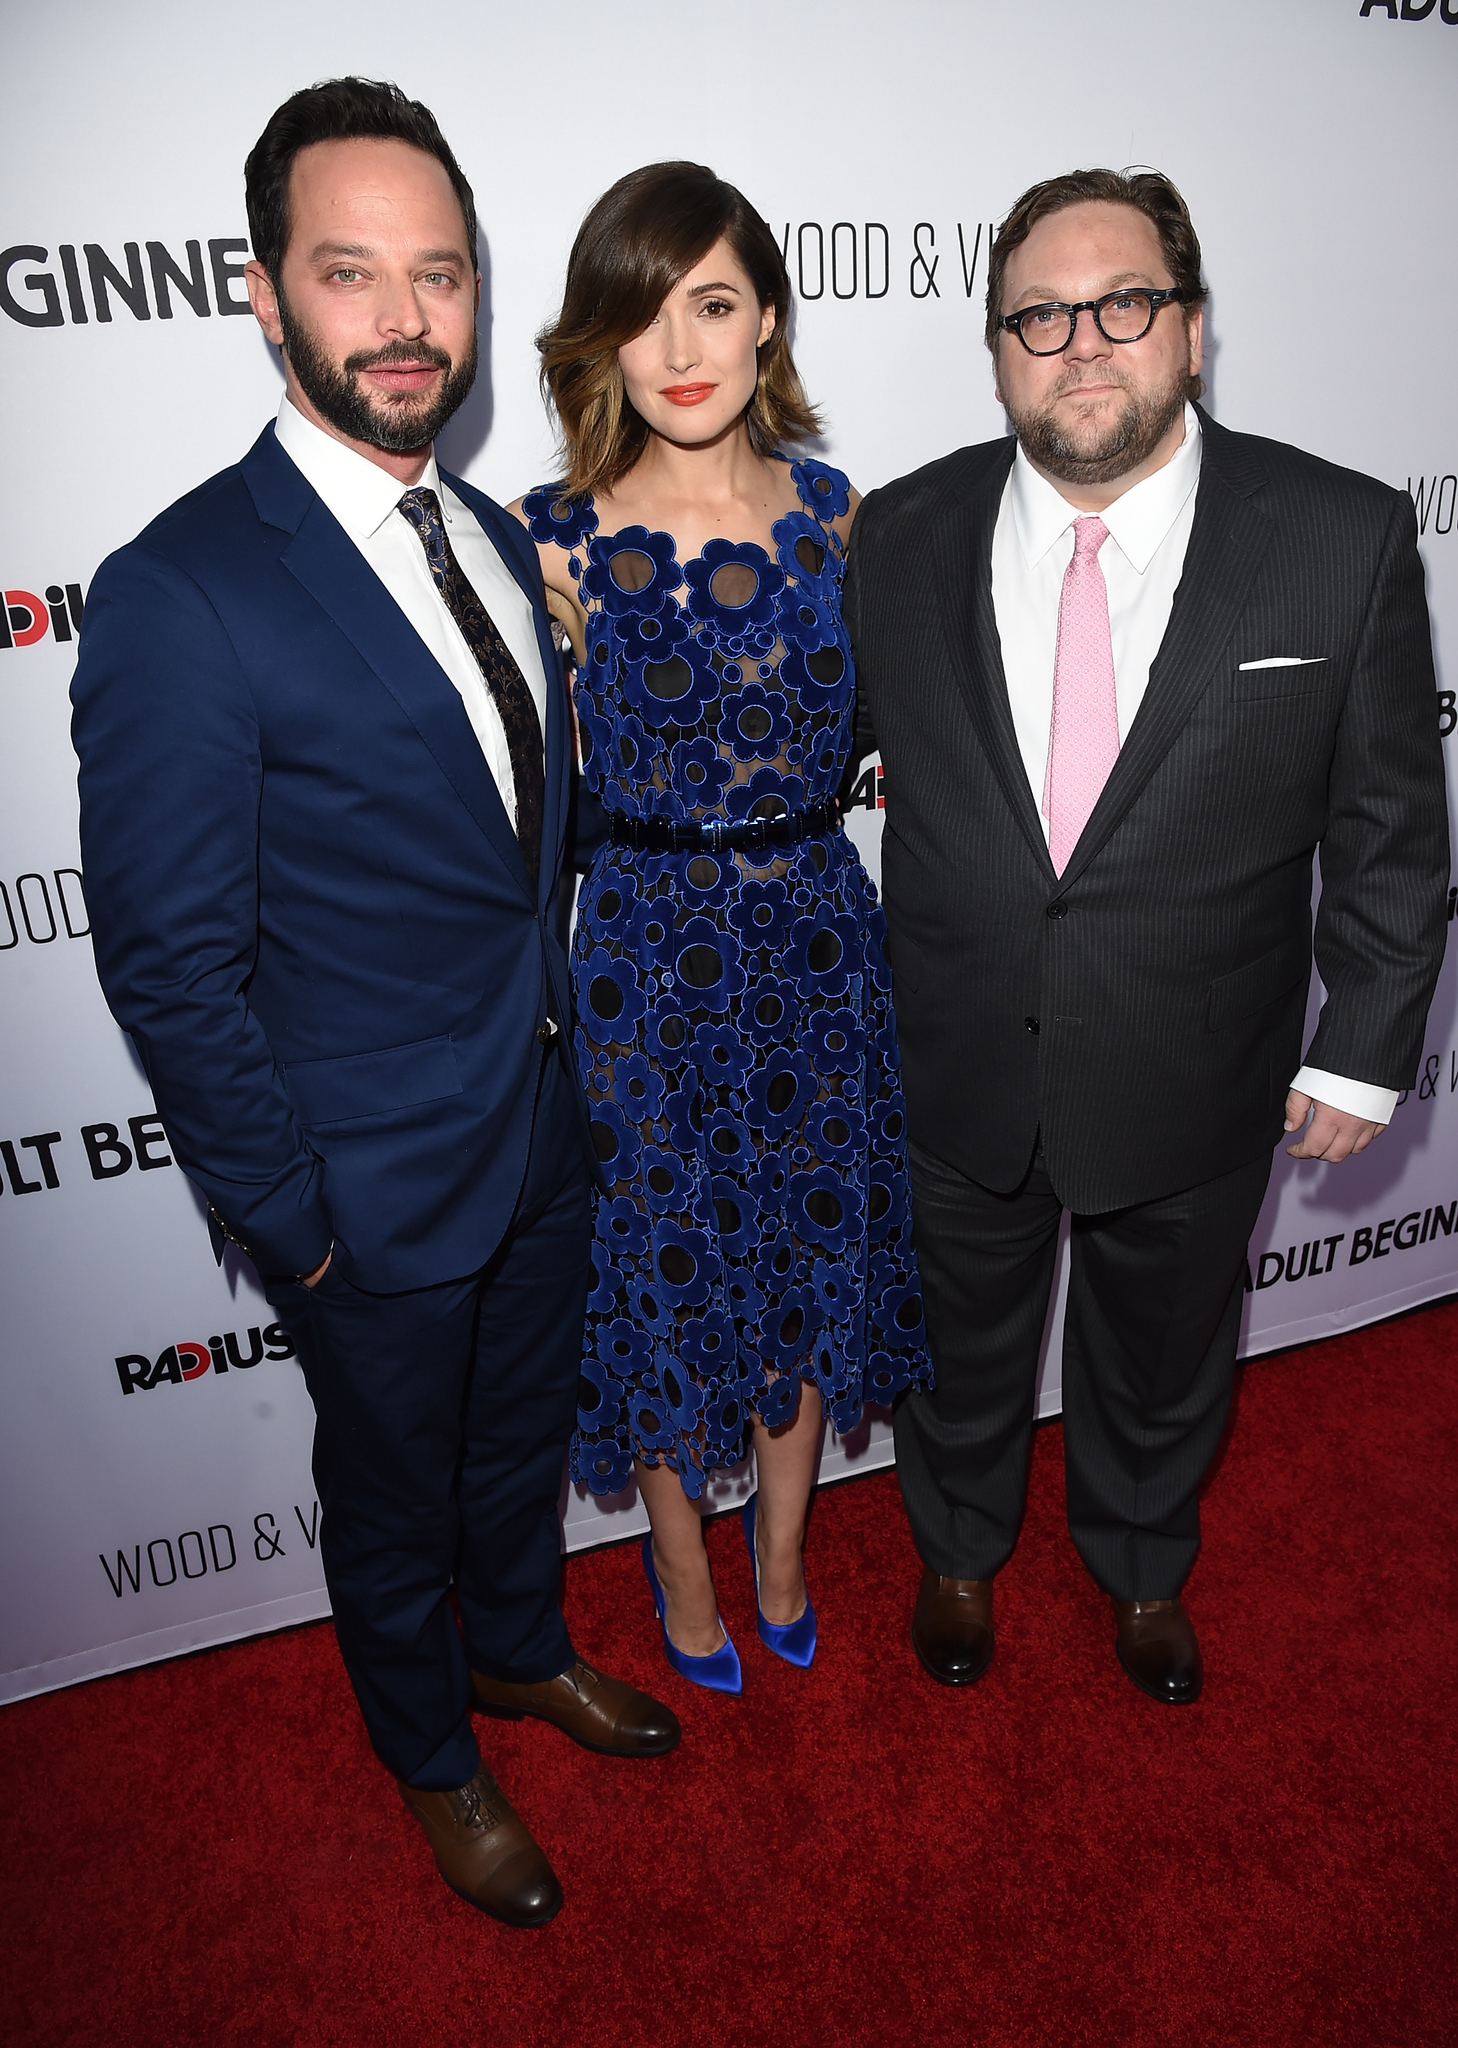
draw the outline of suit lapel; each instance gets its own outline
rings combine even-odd
[[[280,447],[271,421],[239,465],[261,520],[291,535],[279,558],[322,607],[402,709],[464,805],[528,898],[529,886],[517,839],[458,692],[368,564],[305,478]]]
[[[1114,766],[1063,874],[1064,885],[1077,878],[1111,836],[1150,781],[1209,686],[1237,623],[1270,538],[1270,524],[1256,497],[1262,478],[1239,463],[1229,443],[1234,439],[1201,415],[1205,441],[1191,534],[1166,633],[1151,668],[1146,693]]]
[[[1015,444],[1010,437],[996,448],[983,474],[965,485],[937,522],[933,535],[938,587],[942,594],[953,670],[979,738],[1014,817],[1039,863],[1053,875],[1047,845],[1024,767],[1012,717],[992,594],[992,544],[1002,493],[1014,458]]]
[[[279,559],[320,604],[410,720],[439,767],[522,890],[529,895],[528,880],[517,839],[458,692],[393,599],[324,504],[316,497]]]

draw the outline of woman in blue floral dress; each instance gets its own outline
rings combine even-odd
[[[623,178],[589,213],[572,252],[561,315],[542,337],[543,379],[562,426],[568,473],[514,507],[537,541],[550,599],[574,640],[583,782],[608,812],[612,832],[581,889],[573,956],[577,1048],[609,1194],[599,1200],[574,1475],[602,1494],[625,1488],[635,1468],[653,1528],[643,1554],[671,1664],[698,1683],[738,1692],[740,1664],[719,1620],[698,1511],[707,1473],[755,1449],[759,1492],[744,1511],[764,1642],[794,1663],[809,1664],[816,1635],[801,1554],[824,1412],[845,1433],[862,1411],[930,1378],[910,1228],[902,1101],[880,907],[834,802],[851,746],[855,680],[838,598],[856,497],[841,472],[777,452],[817,428],[788,350],[789,283],[778,245],[743,197],[699,165],[662,163]]]

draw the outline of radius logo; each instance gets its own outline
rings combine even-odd
[[[0,651],[27,648],[51,637],[61,643],[70,642],[80,630],[84,609],[83,589],[79,582],[48,584],[43,597],[27,589],[6,589],[0,592]]]
[[[206,1344],[191,1340],[172,1343],[154,1360],[143,1354],[120,1354],[114,1361],[123,1394],[154,1389],[164,1383],[180,1384],[202,1378],[211,1370],[219,1376],[233,1369],[250,1370],[264,1360],[281,1361],[295,1356],[295,1347],[281,1324],[275,1322],[265,1327],[251,1326],[246,1333],[248,1347],[246,1355],[236,1332],[212,1336]]]

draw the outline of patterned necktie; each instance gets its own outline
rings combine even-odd
[[[1052,715],[1042,808],[1049,823],[1049,850],[1056,872],[1061,876],[1117,758],[1119,747],[1117,700],[1106,585],[1097,557],[1109,530],[1097,516],[1074,520],[1074,550],[1063,580],[1059,609]]]
[[[414,488],[402,495],[398,508],[422,540],[431,575],[475,659],[501,719],[507,742],[515,792],[517,836],[535,898],[539,876],[544,796],[543,740],[540,719],[526,679],[479,597],[464,574],[451,547],[436,494],[428,488]]]

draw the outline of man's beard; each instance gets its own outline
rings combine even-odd
[[[295,315],[280,291],[276,295],[286,354],[301,388],[321,417],[343,437],[396,454],[411,453],[430,444],[469,394],[477,369],[477,342],[473,331],[468,353],[456,364],[446,352],[423,341],[394,341],[377,350],[355,352],[339,365],[328,356],[319,340]],[[405,363],[422,363],[447,373],[432,393],[369,394],[359,381],[359,372]]]
[[[1124,383],[1125,403],[1099,430],[1096,441],[1076,441],[1056,423],[1053,409],[1057,402],[1080,388],[1081,379],[1073,377],[1060,381],[1038,411],[1020,414],[1006,407],[1023,451],[1036,466],[1057,479],[1082,486],[1111,483],[1139,466],[1150,456],[1184,411],[1189,374],[1183,369],[1165,389],[1141,394]],[[1112,374],[1105,369],[1100,376],[1107,382]]]

